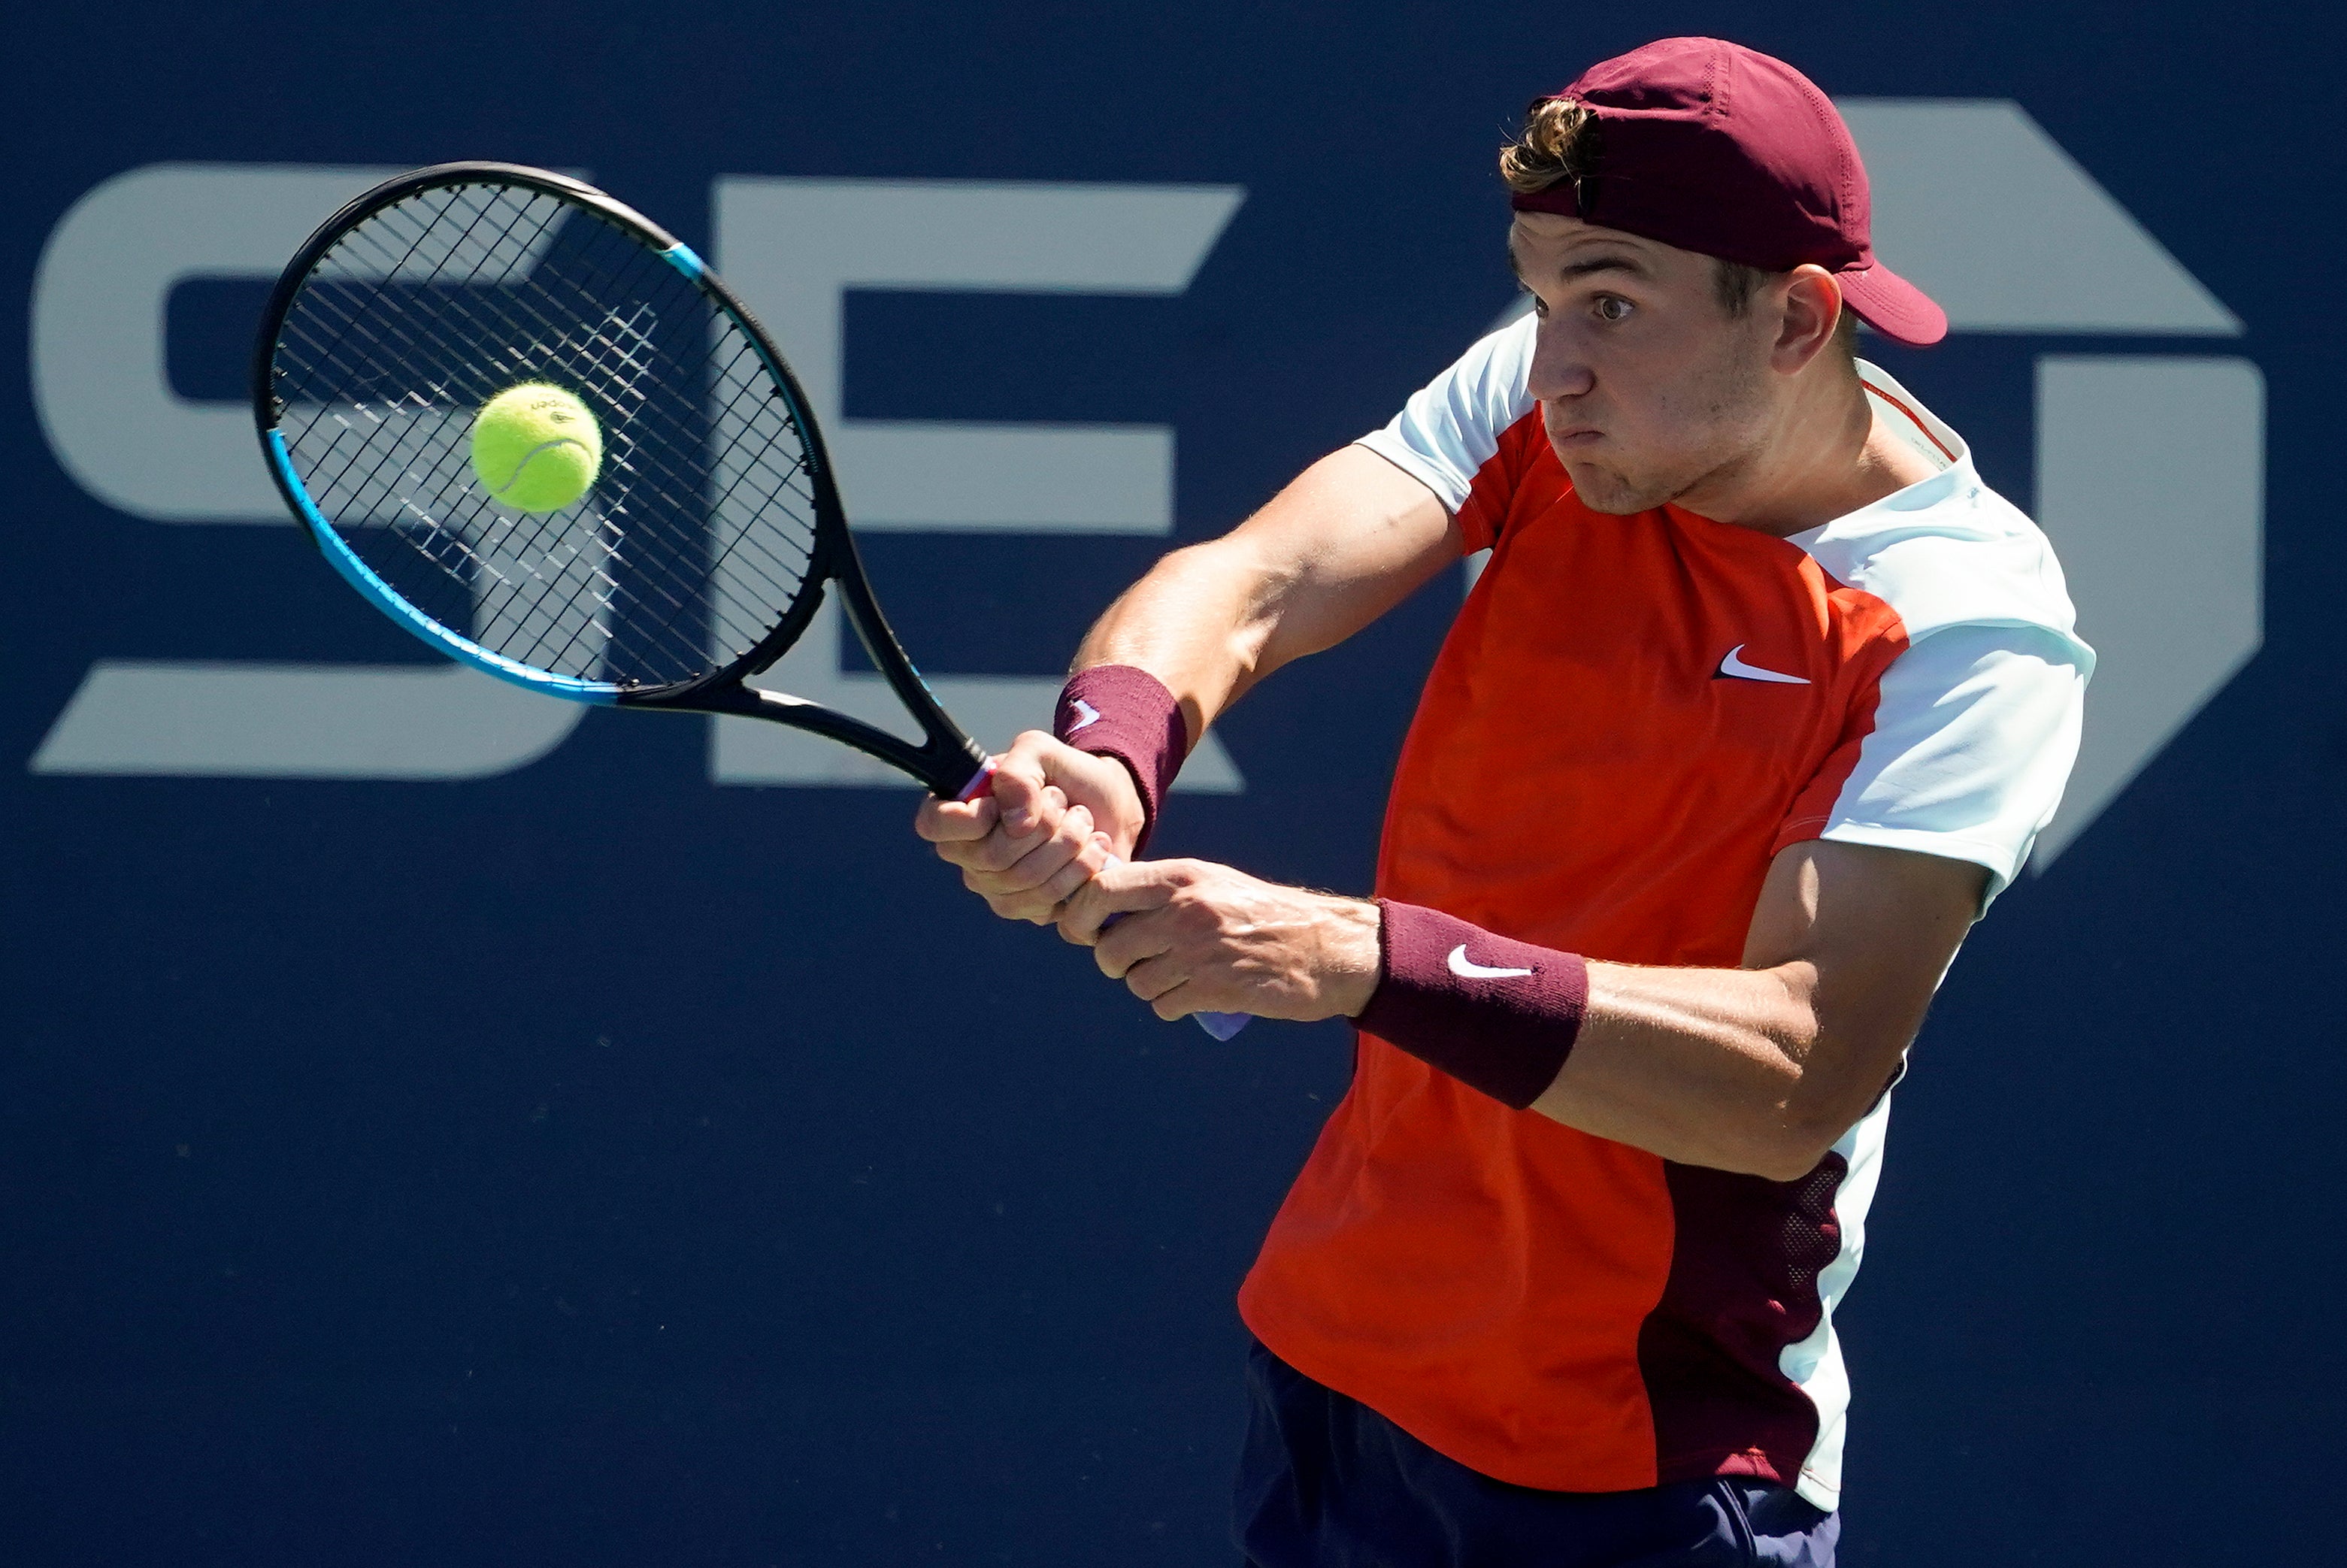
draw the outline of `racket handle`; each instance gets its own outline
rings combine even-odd
[[[996,760],[989,755],[980,767],[954,798],[957,802],[966,804],[989,792],[998,766]]]

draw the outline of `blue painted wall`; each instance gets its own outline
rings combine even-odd
[[[1049,934],[993,923],[906,832],[909,793],[712,785],[700,723],[597,712],[543,762],[469,784],[34,774],[24,766],[96,658],[420,661],[285,528],[161,524],[108,510],[59,466],[15,369],[0,379],[9,567],[0,573],[0,810],[7,823],[0,1145],[0,1550],[11,1563],[1217,1563],[1240,1407],[1232,1287],[1348,1068],[1341,1029],[1262,1026],[1226,1046],[1152,1020]],[[2014,98],[2239,316],[2268,388],[2265,647],[2051,869],[2007,895],[1953,971],[1901,1090],[1868,1262],[1842,1324],[1856,1381],[1847,1557],[1864,1563],[2096,1563],[2308,1561],[2327,1541],[2342,1424],[2339,1021],[2347,701],[2335,614],[2347,575],[2331,492],[2342,159],[2318,71],[2343,42],[2335,17],[2150,5],[2117,22],[2061,3],[1841,11],[1666,4],[1627,18],[1530,5],[738,7],[692,15],[589,2],[564,7],[56,7],[18,18],[0,295],[26,302],[50,231],[99,181],[154,161],[412,164],[477,155],[580,169],[703,248],[720,174],[1224,183],[1248,197],[1189,292],[1169,299],[854,296],[847,411],[861,417],[1156,421],[1179,429],[1178,538],[1219,532],[1310,458],[1381,420],[1505,302],[1491,150],[1525,98],[1658,33],[1715,31],[1787,56],[1836,95]],[[1279,677],[1223,727],[1248,791],[1184,803],[1159,844],[1301,882],[1365,888],[1389,761],[1456,594],[1439,585],[1339,651]],[[931,671],[1045,675],[1162,540],[891,535],[866,547],[884,600]],[[1977,443],[1992,483],[2032,494],[2031,357],[2062,343],[2007,335],[1882,359]],[[254,291],[200,282],[171,302],[164,370],[183,397],[237,396]],[[24,309],[0,313],[0,363],[27,364]]]

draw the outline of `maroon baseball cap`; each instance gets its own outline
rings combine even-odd
[[[1871,251],[1870,186],[1857,148],[1840,117],[1819,88],[1788,64],[1736,44],[1706,37],[1665,38],[1593,67],[1555,97],[1584,105],[1599,121],[1594,170],[1512,200],[1514,210],[1554,212],[1773,272],[1812,262],[1834,272],[1849,308],[1883,334],[1913,346],[1937,343],[1948,331],[1945,313],[1916,286],[1882,265]]]

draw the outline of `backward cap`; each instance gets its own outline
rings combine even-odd
[[[1594,66],[1555,97],[1582,104],[1598,120],[1595,168],[1582,178],[1514,198],[1516,210],[1553,211],[1773,272],[1812,262],[1836,273],[1850,309],[1887,335],[1919,346],[1945,334],[1945,313],[1916,287],[1881,265],[1871,251],[1870,190],[1861,159],[1844,122],[1822,91],[1788,64],[1733,43],[1707,37],[1666,38]]]

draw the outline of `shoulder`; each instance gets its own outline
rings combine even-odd
[[[1529,314],[1484,336],[1411,397],[1387,425],[1358,442],[1423,481],[1453,513],[1464,505],[1480,472],[1501,452],[1503,437],[1537,407],[1527,388],[1536,322]]]
[[[1890,610],[1909,646],[1956,627],[2009,628],[2035,634],[2019,641],[2065,648],[2084,671],[2092,670],[2093,651],[2077,634],[2075,614],[2053,544],[2030,518],[1981,479],[1962,441],[1888,377],[1866,365],[1870,392],[1897,409],[1940,456],[1941,472],[1870,507],[1790,538],[1832,580],[1879,600]]]

